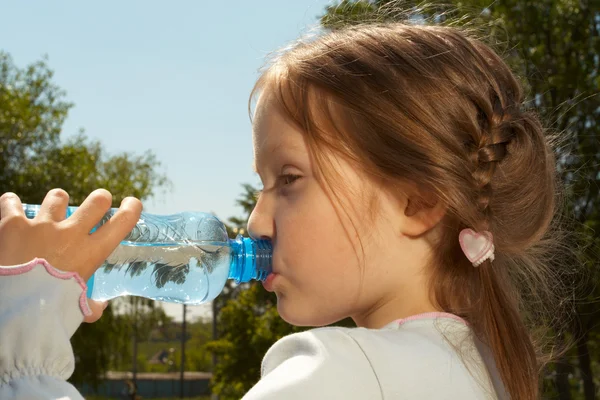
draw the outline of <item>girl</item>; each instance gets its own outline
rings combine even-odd
[[[253,94],[258,96],[253,123],[255,167],[265,187],[249,222],[250,235],[274,241],[273,272],[263,286],[277,294],[279,315],[291,324],[320,327],[351,316],[358,328],[324,327],[285,337],[270,348],[263,361],[262,378],[244,399],[456,399],[538,399],[541,354],[532,333],[540,305],[551,306],[553,283],[549,262],[557,186],[554,155],[538,119],[523,108],[521,89],[506,64],[487,46],[453,28],[395,24],[348,27],[297,45],[278,57],[261,76]],[[74,368],[68,340],[82,319],[93,320],[101,314],[101,305],[85,303],[83,279],[87,279],[133,226],[142,208],[137,200],[128,198],[111,221],[92,235],[87,234],[110,205],[110,195],[104,191],[94,192],[71,218],[64,220],[67,195],[58,189],[49,193],[37,218],[27,222],[16,195],[4,195],[0,201],[0,282],[1,398],[79,398],[65,381]]]

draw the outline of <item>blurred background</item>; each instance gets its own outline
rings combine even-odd
[[[93,188],[104,187],[113,193],[115,206],[128,194],[143,199],[146,212],[165,214],[187,211],[211,212],[227,223],[230,235],[244,234],[260,180],[252,171],[251,127],[248,112],[248,97],[266,57],[302,35],[361,21],[397,17],[380,11],[390,4],[411,11],[419,2],[295,0],[215,1],[110,1],[88,3],[65,0],[16,2],[0,0],[0,192],[15,191],[24,202],[39,204],[48,190],[58,186],[70,192],[72,205],[78,205]],[[600,0],[453,0],[436,2],[414,14],[413,22],[428,21],[468,25],[485,35],[508,60],[524,84],[530,105],[536,108],[549,128],[573,138],[559,153],[559,168],[568,187],[569,209],[586,241],[580,250],[588,278],[574,303],[576,318],[569,322],[569,332],[556,340],[575,340],[571,350],[544,372],[544,399],[596,399],[600,388],[598,229],[599,222],[600,110]],[[258,380],[262,355],[275,340],[297,330],[278,318],[273,297],[256,285],[228,286],[212,305],[186,307],[131,297],[114,300],[99,323],[83,326],[72,339],[78,364],[71,381],[91,399],[149,398],[238,399]]]

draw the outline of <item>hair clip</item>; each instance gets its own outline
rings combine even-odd
[[[492,233],[488,231],[476,232],[471,229],[463,229],[459,235],[459,239],[460,245],[464,253],[474,267],[477,267],[487,260],[493,261],[495,257],[494,253],[495,251],[495,247],[493,243],[493,237]]]

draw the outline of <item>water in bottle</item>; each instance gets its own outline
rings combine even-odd
[[[126,295],[134,295],[156,300],[193,305],[201,304],[213,300],[222,290],[228,278],[240,283],[252,280],[264,280],[271,271],[271,261],[272,249],[269,241],[245,238],[240,235],[235,239],[229,239],[225,225],[217,218],[211,214],[195,212],[184,212],[171,215],[155,215],[143,212],[135,227],[88,281],[88,298],[103,301]],[[23,208],[28,218],[33,218],[39,211],[40,205],[23,204]],[[110,209],[92,231],[104,224],[118,209]],[[67,218],[74,213],[77,207],[67,207]]]

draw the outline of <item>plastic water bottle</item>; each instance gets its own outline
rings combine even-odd
[[[155,215],[143,212],[135,227],[88,281],[88,298],[103,301],[126,295],[134,295],[156,300],[193,305],[201,304],[213,300],[222,290],[228,278],[240,283],[252,280],[264,281],[271,271],[272,248],[270,241],[246,239],[240,235],[235,239],[229,239],[225,225],[213,215],[195,212],[185,212],[171,215]],[[40,205],[23,204],[23,208],[27,217],[32,219],[39,211]],[[92,232],[113,216],[117,209],[110,209]],[[67,219],[78,208],[67,207]]]

